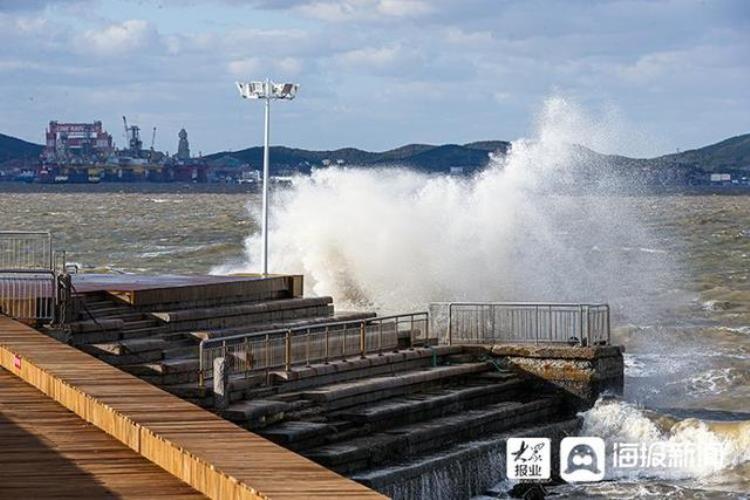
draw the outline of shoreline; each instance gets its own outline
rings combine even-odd
[[[63,184],[52,184],[13,182],[0,182],[0,193],[59,193],[82,194],[115,193],[151,194],[252,194],[258,191],[254,186],[246,184],[197,183],[184,183],[174,182],[170,183],[138,182],[82,184],[69,183]]]
[[[173,182],[167,183],[145,182],[107,182],[92,184],[78,183],[52,184],[13,182],[0,182],[0,193],[46,193],[95,194],[100,193],[153,194],[250,194],[257,193],[255,186],[246,184],[201,183],[189,183]],[[645,188],[619,191],[604,191],[598,194],[605,195],[642,196],[697,196],[704,195],[735,196],[750,195],[750,185],[733,185],[731,186],[682,186]],[[591,194],[587,189],[578,194]],[[566,192],[558,194],[577,194],[570,192]]]

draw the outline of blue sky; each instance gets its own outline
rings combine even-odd
[[[151,127],[158,127],[156,148],[175,152],[179,128],[187,128],[194,153],[230,150],[257,144],[262,138],[262,106],[239,99],[233,83],[236,79],[292,80],[302,85],[298,100],[273,107],[273,143],[323,150],[350,145],[379,151],[407,143],[458,143],[488,139],[512,139],[532,134],[536,116],[549,96],[563,95],[593,114],[617,115],[618,127],[637,139],[611,142],[609,153],[647,156],[696,147],[750,130],[750,1],[651,0],[549,0],[211,0],[0,0],[0,132],[41,143],[47,121],[103,121],[118,142],[122,142],[121,115],[142,127],[149,143]]]

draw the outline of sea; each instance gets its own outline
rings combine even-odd
[[[492,179],[465,181],[400,172],[385,186],[378,176],[345,170],[299,181],[295,189],[272,196],[271,271],[306,273],[307,294],[331,294],[339,305],[390,311],[422,309],[431,299],[551,300],[571,286],[562,298],[607,301],[613,306],[613,341],[625,347],[625,392],[621,398],[604,398],[583,415],[584,433],[604,437],[609,441],[691,443],[701,449],[719,444],[726,451],[723,464],[664,471],[639,466],[598,483],[556,486],[550,490],[562,498],[629,498],[646,496],[684,498],[749,498],[750,477],[750,196],[617,194],[547,195],[548,206],[510,195]],[[252,269],[257,263],[259,196],[220,188],[207,193],[193,186],[110,185],[83,192],[80,186],[27,186],[0,184],[0,230],[50,230],[56,247],[83,272],[136,273],[218,273]],[[498,483],[491,493],[502,498],[512,484]],[[522,207],[521,213],[511,213],[510,205]],[[518,219],[514,224],[499,222],[504,218]],[[492,200],[508,195],[497,207]],[[533,263],[546,252],[547,261]],[[547,232],[530,240],[529,233]]]

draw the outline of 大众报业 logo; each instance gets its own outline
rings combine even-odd
[[[506,474],[509,479],[522,480],[545,480],[550,478],[551,452],[551,443],[549,438],[508,438],[506,445]]]
[[[567,482],[590,482],[603,480],[605,473],[605,464],[606,452],[604,440],[597,437],[567,437],[562,440],[560,446],[560,477]]]

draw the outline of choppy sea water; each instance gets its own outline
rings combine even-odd
[[[711,436],[732,446],[731,463],[719,471],[697,471],[677,477],[641,471],[633,477],[617,477],[591,486],[557,487],[556,492],[565,497],[629,497],[646,495],[700,498],[746,497],[750,488],[750,452],[746,427],[739,426],[750,417],[750,197],[718,196],[621,196],[607,201],[632,210],[657,238],[647,247],[621,247],[622,258],[634,255],[653,260],[654,266],[667,257],[678,264],[672,280],[654,282],[654,289],[628,300],[628,304],[658,304],[643,314],[621,315],[615,322],[615,340],[627,347],[625,402],[601,404],[585,416],[587,428],[621,439],[637,436],[666,439],[675,438],[677,431],[664,426],[664,420],[699,419],[691,439],[710,428],[698,428],[720,421],[736,424],[733,431],[712,432]],[[143,273],[207,273],[217,265],[245,260],[244,239],[259,227],[247,207],[258,204],[257,196],[241,193],[110,192],[72,193],[62,188],[47,192],[0,193],[0,229],[52,231],[57,248],[66,249],[68,260],[79,264],[83,270]],[[592,250],[591,241],[581,241],[582,249]]]

